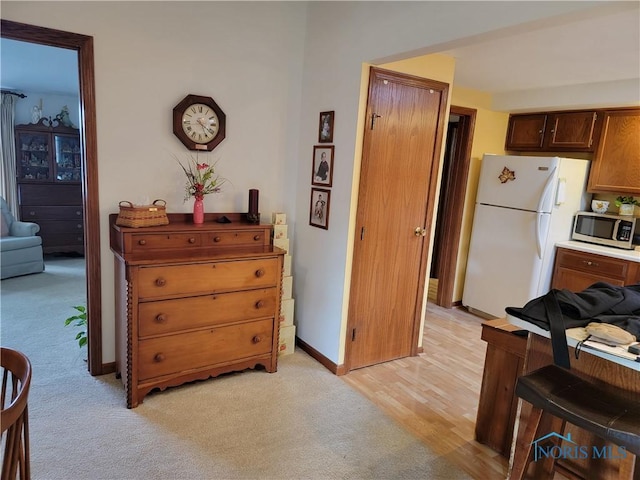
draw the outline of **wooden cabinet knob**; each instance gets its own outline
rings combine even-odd
[[[192,244],[196,243],[194,242],[196,241],[194,237],[190,237],[188,240],[188,243]]]
[[[156,279],[155,283],[157,287],[162,287],[166,285],[166,281],[164,278],[160,277],[161,278]]]
[[[221,237],[217,236],[218,237],[214,237],[214,242],[216,242],[216,243],[221,241]]]
[[[34,216],[36,215],[34,211],[30,211],[29,214],[30,216]]]
[[[256,302],[255,305],[256,308],[259,309],[264,307],[264,301],[262,300],[260,300]]]
[[[138,241],[138,244],[141,245],[146,245],[146,240],[142,239]]]
[[[83,227],[83,225],[81,224],[77,224],[77,228],[80,229],[84,228]]]
[[[263,269],[260,269],[255,272],[255,276],[259,278],[263,276],[264,276],[265,272]]]
[[[261,236],[260,235],[256,235],[252,238],[256,241],[260,240]]]
[[[256,344],[260,342],[262,340],[260,336],[257,335],[253,337],[252,340],[253,343]]]
[[[159,363],[165,360],[165,355],[162,353],[157,353],[154,357],[154,361]]]
[[[167,317],[165,314],[159,313],[155,318],[156,322],[159,323],[165,323],[167,319]]]
[[[79,216],[83,215],[82,214],[82,211],[76,211],[76,215]]]

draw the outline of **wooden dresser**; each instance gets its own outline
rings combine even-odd
[[[271,244],[272,226],[245,223],[241,214],[207,214],[203,225],[194,225],[189,214],[169,214],[170,225],[142,228],[126,228],[115,225],[116,213],[110,217],[110,245],[115,257],[116,331],[116,374],[120,376],[125,387],[128,408],[135,408],[151,390],[175,386],[191,381],[263,365],[267,372],[276,372],[283,260],[285,252]],[[222,215],[233,221],[226,224],[214,222]]]

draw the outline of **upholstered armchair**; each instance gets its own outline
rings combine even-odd
[[[23,222],[15,219],[9,209],[4,198],[0,197],[0,208],[1,212],[0,219],[1,225],[0,248],[0,278],[2,279],[44,271],[42,240],[37,234],[40,229],[38,224],[31,222]]]

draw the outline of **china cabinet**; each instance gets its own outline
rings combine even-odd
[[[216,214],[205,214],[204,224],[194,224],[190,214],[168,214],[170,225],[140,228],[128,228],[115,225],[116,213],[110,217],[111,249],[115,256],[116,319],[116,374],[121,378],[125,388],[128,408],[134,408],[152,391],[262,365],[267,372],[276,372],[284,251],[272,245],[272,225],[247,224],[242,214],[224,214],[232,223],[217,223],[213,221]]]
[[[84,233],[82,189],[81,184],[82,152],[79,130],[61,125],[55,120],[43,118],[37,124],[19,125],[15,127],[16,149],[16,170],[20,220],[38,223],[41,228],[39,234],[43,240],[43,253],[73,252],[84,255]]]

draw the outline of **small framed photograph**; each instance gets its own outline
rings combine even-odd
[[[334,111],[320,112],[319,123],[319,134],[318,143],[333,143],[334,117]]]
[[[330,205],[330,190],[315,188],[311,188],[310,213],[310,225],[320,228],[328,230],[328,225]]]
[[[312,180],[312,185],[331,187],[332,185],[333,168],[334,160],[334,146],[314,146],[313,151]]]

